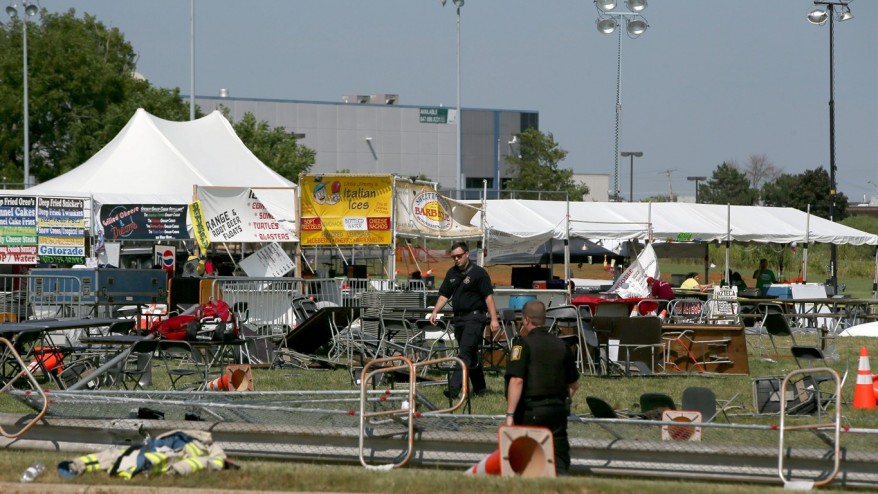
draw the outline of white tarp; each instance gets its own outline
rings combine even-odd
[[[196,192],[197,199],[201,201],[202,210],[211,242],[293,242],[298,240],[294,234],[295,222],[277,221],[259,198],[263,190],[238,187],[197,187]],[[290,209],[295,206],[290,204]]]
[[[437,192],[433,186],[398,179],[394,181],[395,189],[395,218],[396,234],[430,238],[465,238],[482,236],[479,214],[479,208],[450,199]]]
[[[17,193],[44,196],[78,197],[89,196],[101,204],[189,204],[193,198],[193,186],[278,187],[260,192],[259,198],[278,221],[295,222],[295,183],[281,176],[262,163],[243,143],[223,115],[217,111],[195,121],[175,122],[158,118],[139,108],[126,125],[113,140],[86,162],[59,177]]]
[[[774,243],[809,242],[861,245],[878,245],[878,236],[810,215],[810,223],[807,213],[791,208],[751,206],[729,206],[681,203],[624,203],[570,202],[569,236],[593,239],[634,239],[643,241],[648,239],[648,225],[652,225],[654,240],[675,242],[692,241],[725,241],[730,229],[732,241]],[[490,240],[500,241],[494,248],[502,248],[515,242],[517,238],[532,241],[551,238],[562,239],[567,236],[567,203],[559,201],[508,200],[488,200],[486,219],[490,250],[492,246]],[[492,231],[499,231],[506,235],[494,235]]]
[[[660,274],[658,263],[655,253],[650,245],[647,245],[632,264],[623,272],[610,288],[609,293],[616,293],[622,298],[643,298],[651,296],[650,289],[646,282],[647,277],[659,278]]]
[[[295,263],[283,250],[278,243],[273,242],[266,245],[251,255],[241,261],[239,265],[245,272],[248,276],[257,278],[268,277],[282,277],[286,274],[295,269]]]

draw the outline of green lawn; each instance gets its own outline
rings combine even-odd
[[[659,481],[584,477],[543,480],[483,478],[469,479],[460,472],[409,468],[388,472],[372,472],[357,466],[331,466],[264,460],[236,459],[242,466],[241,470],[199,475],[191,478],[138,478],[129,482],[110,479],[104,474],[91,474],[71,481],[60,479],[51,468],[38,482],[74,484],[105,484],[188,487],[205,487],[214,489],[297,490],[336,492],[377,492],[398,493],[419,492],[454,493],[464,489],[477,491],[528,492],[534,490],[549,492],[625,493],[639,491],[685,493],[707,492],[726,493],[769,492],[773,491],[762,486],[726,485],[718,483]],[[636,410],[639,396],[646,391],[658,391],[671,395],[678,403],[683,390],[689,386],[707,386],[714,390],[720,399],[733,399],[742,408],[736,411],[735,422],[765,424],[777,423],[777,416],[753,416],[752,379],[759,376],[782,376],[796,368],[794,361],[784,355],[750,355],[750,376],[682,374],[659,378],[582,376],[583,387],[574,401],[573,413],[589,415],[584,399],[588,395],[604,396],[614,407]],[[254,369],[256,390],[317,389],[356,389],[347,370],[310,370],[285,368],[276,370]],[[54,452],[0,451],[0,460],[8,467],[0,470],[0,481],[15,482],[26,466],[38,460],[51,466],[74,455]],[[840,358],[831,364],[841,373],[850,372],[845,387],[845,396],[849,402],[853,392],[860,347],[874,344],[866,338],[838,338],[835,342]],[[473,414],[502,414],[505,408],[502,376],[488,373],[490,391],[487,396],[472,399]],[[875,411],[853,410],[847,405],[844,409],[845,425],[878,429],[878,415]],[[422,391],[434,402],[443,403],[442,386],[425,386]],[[747,442],[746,435],[735,436],[735,431],[712,434],[712,440]],[[877,451],[878,446],[869,441],[850,443],[845,444],[854,451]],[[0,399],[0,411],[22,410],[7,399]],[[750,336],[752,349],[759,348],[757,337]],[[781,340],[776,343],[782,350],[790,342]],[[771,349],[766,336],[761,347]],[[800,335],[799,343],[814,336]],[[157,386],[164,385],[156,372]]]

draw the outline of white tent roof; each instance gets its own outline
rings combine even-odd
[[[625,203],[569,202],[570,236],[592,239],[647,239],[647,225],[651,223],[655,240],[725,241],[730,230],[732,241],[776,243],[805,242],[864,245],[878,245],[878,236],[823,219],[792,208],[749,206],[732,206],[679,203]],[[568,203],[556,201],[510,200],[488,200],[486,220],[488,229],[532,240],[554,238],[561,239],[566,236]]]
[[[254,192],[278,221],[294,221],[296,185],[278,174],[261,162],[243,143],[219,110],[195,121],[175,122],[156,117],[139,108],[126,125],[113,140],[86,162],[65,174],[21,192],[34,195],[72,197],[92,197],[98,202],[105,204],[139,203],[144,204],[187,204],[193,201],[193,185],[245,187],[257,188]],[[262,186],[276,189],[259,190]]]

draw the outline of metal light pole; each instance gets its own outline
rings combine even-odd
[[[24,189],[28,189],[30,184],[29,131],[29,105],[28,82],[28,62],[27,29],[28,17],[35,15],[38,10],[37,6],[26,1],[21,4],[24,7],[23,26],[22,30],[23,34],[23,146],[24,176],[23,184]],[[14,4],[6,8],[7,14],[12,18],[18,17],[18,6]]]
[[[644,152],[636,151],[633,152],[629,151],[624,151],[620,153],[622,157],[630,157],[630,172],[629,195],[629,202],[633,202],[633,167],[634,157],[642,157]]]
[[[830,158],[829,172],[830,176],[830,221],[834,221],[835,205],[837,195],[835,173],[836,169],[835,156],[835,113],[834,90],[834,21],[836,16],[835,7],[839,6],[838,21],[845,21],[853,18],[849,5],[850,0],[843,0],[836,2],[815,0],[813,5],[825,5],[825,9],[818,8],[811,11],[807,17],[812,24],[821,25],[829,20],[829,124]],[[833,288],[833,291],[837,293],[838,280],[837,273],[837,244],[830,243],[830,284]]]
[[[640,14],[647,6],[647,0],[625,0],[629,12],[614,11],[617,5],[616,0],[594,0],[600,16],[596,21],[598,31],[604,34],[611,34],[616,30],[622,19],[626,19],[626,31],[631,39],[636,38],[645,32],[648,27],[646,20]],[[621,100],[622,55],[621,35],[623,30],[618,30],[617,59],[616,109],[615,128],[614,169],[614,181],[613,200],[618,201],[620,196],[619,171],[621,120],[622,105]]]
[[[696,182],[695,183],[695,203],[698,204],[698,186],[700,181],[704,181],[708,178],[704,176],[691,176],[686,178],[688,179],[687,180]]]
[[[190,0],[190,103],[190,120],[195,120],[195,0]]]
[[[462,148],[461,144],[462,138],[461,90],[461,58],[460,54],[461,40],[461,7],[464,6],[465,0],[453,0],[456,10],[456,44],[457,66],[456,93],[456,120],[457,127],[456,160],[456,176],[455,180],[457,191],[457,199],[463,199],[462,166]],[[448,0],[439,0],[443,8]]]

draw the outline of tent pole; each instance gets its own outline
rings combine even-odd
[[[810,204],[808,204],[806,210],[806,221],[805,242],[803,248],[802,271],[802,282],[803,284],[807,283],[807,270],[808,254],[810,231]]]
[[[485,225],[486,219],[486,207],[487,185],[487,180],[483,180],[483,186],[481,210],[480,216],[481,228],[481,247],[478,252],[477,258],[479,266],[484,266],[487,248],[487,237]]]
[[[233,257],[228,246],[224,241],[222,244],[225,250],[232,262],[235,267],[235,270],[238,270],[238,266]],[[242,254],[243,256],[243,252],[242,250]]]
[[[389,272],[388,278],[390,282],[388,287],[395,287],[398,272],[397,271],[396,259],[397,245],[396,212],[396,207],[399,200],[398,193],[398,189],[396,183],[398,177],[393,177],[391,181],[392,187],[390,219],[391,225],[391,241],[388,260]]]
[[[730,273],[729,275],[730,267],[730,257],[731,235],[731,207],[730,203],[727,207],[727,231],[726,242],[725,257],[724,274],[723,276],[725,280],[726,286],[731,286]]]
[[[562,279],[566,280],[566,285],[569,286],[571,276],[570,259],[570,248],[569,244],[570,234],[570,208],[569,193],[566,202],[566,206],[567,210],[566,215],[565,233],[564,244],[564,271]]]
[[[878,246],[876,246],[875,251],[875,269],[873,278],[872,293],[872,299],[876,298],[876,294],[878,294]]]

